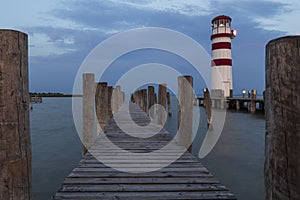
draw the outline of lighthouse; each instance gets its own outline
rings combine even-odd
[[[228,16],[223,15],[215,17],[212,21],[212,33],[211,37],[212,45],[212,51],[211,74],[211,92],[218,91],[224,91],[224,97],[232,97],[233,93],[232,69],[232,60],[231,45],[231,41],[236,35],[236,30],[231,30],[231,23],[232,19]]]

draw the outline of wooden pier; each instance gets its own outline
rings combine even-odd
[[[254,114],[256,113],[256,111],[264,112],[265,110],[265,103],[263,98],[259,98],[237,97],[232,97],[224,99],[224,108],[231,109],[239,111],[240,110],[245,110]],[[205,106],[204,99],[204,97],[197,97],[199,107],[200,106]],[[221,99],[217,99],[216,101],[221,101]],[[214,106],[217,107],[219,106]]]
[[[165,199],[236,199],[234,195],[225,187],[220,184],[213,176],[197,159],[176,143],[170,133],[157,124],[145,129],[143,133],[133,128],[130,132],[125,133],[119,128],[114,119],[118,119],[124,125],[131,123],[126,114],[125,109],[121,108],[114,118],[107,122],[104,132],[95,140],[95,144],[91,147],[90,152],[85,155],[78,165],[69,175],[65,180],[61,188],[52,199],[58,200],[63,199]],[[133,121],[141,126],[149,125],[150,119],[148,116],[138,105],[131,103],[129,107],[131,115]],[[156,130],[160,130],[159,133],[149,138],[135,136],[149,135],[149,130]],[[167,152],[161,153],[155,153],[155,151],[165,146],[168,143]],[[172,159],[183,152],[182,156],[171,163]],[[121,148],[118,151],[109,141]],[[127,152],[132,152],[136,155],[128,155]],[[155,156],[148,153],[153,151]],[[160,167],[166,165],[166,167],[159,169]],[[114,166],[112,168],[107,165]]]

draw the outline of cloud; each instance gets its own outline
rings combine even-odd
[[[60,1],[56,0],[57,8],[51,4],[50,10],[41,9],[43,15],[32,14],[32,16],[39,16],[40,24],[35,20],[34,26],[27,25],[21,28],[27,32],[36,34],[30,34],[31,39],[29,44],[33,45],[30,55],[39,55],[43,56],[67,53],[71,51],[80,51],[81,48],[89,47],[101,38],[103,39],[119,32],[135,28],[146,27],[163,27],[178,30],[206,44],[210,42],[205,42],[208,37],[203,37],[210,34],[210,19],[219,14],[226,14],[232,16],[235,24],[249,23],[249,28],[255,27],[269,31],[280,31],[288,33],[294,33],[299,30],[296,21],[300,16],[296,9],[289,6],[296,1],[289,1],[282,3],[277,0],[268,1],[228,0],[214,0],[210,1],[194,0],[189,1],[175,0],[164,1],[152,0],[108,0],[104,1],[94,0],[88,1],[80,0],[76,1],[66,0]]]
[[[30,0],[21,4],[22,9],[17,9],[16,13],[4,8],[12,3],[6,3],[0,9],[1,13],[0,22],[5,28],[10,26],[14,28],[20,29],[29,34],[32,80],[31,87],[40,90],[42,86],[55,90],[63,84],[68,92],[72,85],[73,77],[80,64],[87,54],[98,44],[116,33],[134,28],[149,27],[163,27],[179,31],[191,37],[200,43],[210,54],[211,44],[210,37],[211,31],[210,20],[214,17],[221,14],[230,15],[233,19],[233,28],[238,30],[238,36],[233,42],[234,74],[236,88],[243,87],[248,84],[259,90],[263,87],[263,66],[264,46],[269,40],[284,34],[296,33],[300,29],[297,21],[300,17],[298,0],[283,1],[279,0],[264,0],[260,1],[240,0],[213,0],[209,1],[195,0],[186,1],[178,0],[161,1],[155,0],[79,0],[75,1],[69,0],[56,0],[51,3],[44,4],[34,0]],[[247,79],[250,74],[261,74],[260,79],[254,82]],[[24,8],[31,8],[29,12],[24,12]],[[58,78],[57,84],[52,81]],[[1,21],[5,16],[5,21]]]
[[[299,25],[300,14],[299,9],[300,11],[300,3],[299,1],[293,2],[295,1],[288,1],[288,5],[287,2],[281,7],[281,12],[278,13],[270,18],[262,17],[258,17],[256,18],[256,22],[258,23],[260,28],[271,31],[281,31],[286,33],[287,34],[300,34],[300,23]]]
[[[211,5],[209,1],[193,0],[188,1],[176,0],[160,1],[162,0],[138,0],[140,1],[134,0],[108,0],[111,2],[117,5],[124,5],[132,7],[137,9],[144,10],[148,10],[164,12],[169,12],[183,15],[192,16],[200,16],[207,15],[211,13]]]

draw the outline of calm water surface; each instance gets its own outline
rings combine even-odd
[[[44,98],[42,104],[34,104],[34,108],[31,114],[31,129],[33,164],[33,191],[34,199],[41,200],[48,200],[59,188],[64,179],[77,164],[81,158],[81,145],[80,140],[76,132],[72,115],[72,98]],[[246,113],[229,111],[227,114],[225,125],[220,139],[211,153],[201,161],[218,180],[225,185],[242,200],[264,200],[263,173],[265,120],[262,114],[253,115]],[[201,107],[201,120],[198,132],[193,147],[193,154],[197,155],[206,130],[204,111]],[[173,109],[173,116],[167,120],[167,128],[171,133],[176,133],[177,124],[176,105]],[[174,98],[172,102],[174,106],[176,102]]]

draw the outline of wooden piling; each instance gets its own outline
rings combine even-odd
[[[10,30],[0,30],[0,199],[6,200],[28,200],[32,199],[31,190],[31,146],[30,139],[29,116],[29,103],[28,78],[28,38],[26,34],[21,32]]]
[[[236,109],[238,112],[241,108],[241,104],[240,100],[236,100]]]
[[[108,92],[107,100],[108,114],[108,120],[112,118],[113,117],[112,108],[112,98],[113,88],[112,86],[108,86],[107,90]]]
[[[300,142],[300,108],[299,104],[300,94],[300,69],[299,65],[300,61],[300,36],[290,36],[273,40],[268,43],[266,47],[266,91],[265,95],[266,119],[266,135],[265,178],[266,200],[276,199],[285,200],[300,199]]]
[[[171,103],[170,94],[171,93],[167,92],[167,99],[168,113],[169,116],[172,116],[172,112]]]
[[[140,108],[142,105],[141,96],[141,92],[139,89],[137,92],[137,101]]]
[[[209,90],[207,89],[209,88],[205,88],[204,91],[204,103],[206,112],[207,126],[209,127],[211,125],[212,119],[212,103]]]
[[[97,83],[95,99],[96,106],[96,114],[98,122],[97,124],[101,127],[97,127],[97,132],[100,133],[104,129],[106,122],[108,119],[108,92],[107,83],[105,82],[99,82],[101,83]]]
[[[158,103],[160,106],[158,108],[158,123],[162,125],[164,125],[164,124],[166,117],[166,86],[167,88],[166,84],[159,84],[159,90],[158,99]]]
[[[122,91],[121,94],[122,99],[121,102],[121,106],[125,103],[125,99],[126,97],[125,92]]]
[[[155,103],[155,96],[154,87],[152,86],[148,86],[148,108],[149,116],[152,118],[154,118],[154,107],[153,107]]]
[[[116,103],[115,101],[116,105],[116,113],[118,111],[121,106],[122,102],[121,104],[122,99],[121,94],[121,86],[119,85],[117,85],[115,89],[116,91],[116,95],[115,93],[116,97]]]
[[[141,92],[141,98],[142,104],[142,108],[146,113],[147,111],[147,90],[146,89],[142,89]]]
[[[250,112],[253,114],[257,113],[256,112],[256,100],[255,102],[257,95],[257,94],[256,90],[251,90],[251,95],[250,108]]]
[[[193,77],[191,76],[179,76],[178,79],[178,99],[179,103],[178,108],[178,144],[185,147],[190,153],[192,150],[192,133],[193,111],[193,101],[194,97],[193,88]]]
[[[118,89],[117,87],[113,89],[112,94],[111,104],[113,116],[118,110],[118,95],[119,97],[118,93]]]
[[[87,152],[89,148],[93,145],[94,141],[94,123],[95,95],[95,81],[94,74],[86,73],[87,74],[83,74],[83,131],[82,135],[83,149],[83,155]]]

